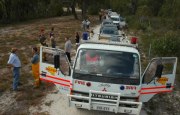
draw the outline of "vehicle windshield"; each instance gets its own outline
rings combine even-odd
[[[104,25],[114,24],[112,22],[103,22],[103,26]]]
[[[119,21],[119,18],[117,17],[112,17],[110,18],[114,21]]]
[[[115,83],[120,84],[118,83],[131,84],[139,84],[140,73],[139,66],[139,58],[138,54],[134,53],[124,52],[116,51],[96,50],[85,49],[81,49],[78,53],[74,69],[74,72],[73,77],[77,79],[87,80],[91,81],[104,82],[111,83]]]

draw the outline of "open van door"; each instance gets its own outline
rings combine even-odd
[[[70,64],[64,51],[59,49],[52,48],[46,47],[41,47],[40,50],[40,80],[52,83],[54,83],[60,92],[64,94],[69,94],[70,92],[71,82],[70,77],[70,73],[71,67],[70,69]]]
[[[160,58],[156,58],[152,59],[148,66],[147,67],[142,77],[142,86],[140,92],[139,90],[140,95],[139,100],[142,102],[146,102],[150,100],[154,95],[160,93],[171,92],[173,90],[174,86],[174,82],[176,73],[177,59],[176,57],[162,57]]]

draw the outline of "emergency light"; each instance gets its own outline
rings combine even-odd
[[[136,44],[137,42],[137,38],[136,37],[132,37],[131,40],[131,44]]]

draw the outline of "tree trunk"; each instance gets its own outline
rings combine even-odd
[[[137,4],[138,0],[131,0],[131,12],[134,16],[135,15],[137,8]]]
[[[86,18],[87,6],[87,0],[82,0],[82,18],[85,19]]]
[[[72,10],[72,12],[74,16],[75,19],[79,19],[78,18],[77,14],[75,10],[76,0],[73,0],[73,2],[71,6]]]

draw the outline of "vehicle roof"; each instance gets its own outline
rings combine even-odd
[[[112,15],[116,16],[119,16],[117,12],[111,12],[111,14],[109,15],[114,16]]]
[[[113,27],[117,28],[117,26],[112,23],[113,24],[107,24],[103,25],[103,29],[105,27],[109,28],[107,27],[111,28],[109,27]]]
[[[105,19],[104,18],[103,23],[106,22],[112,22],[112,20],[110,19]]]
[[[111,32],[115,31],[114,32],[118,31],[118,30],[116,26],[104,26],[102,29],[100,34],[104,34],[104,31],[113,31]]]
[[[119,15],[111,15],[111,18],[120,18]]]
[[[104,26],[102,27],[100,32],[100,36],[109,35],[119,35],[119,34],[117,26],[113,25],[109,26]],[[106,31],[106,32],[105,33],[105,31]]]
[[[113,42],[117,44],[113,44],[112,42],[110,43],[99,43],[101,44],[97,43],[85,43],[80,45],[79,48],[93,49],[106,50],[118,51],[127,52],[135,53],[139,54],[138,50],[129,44],[126,45],[122,44],[120,46],[120,43],[115,42]]]

